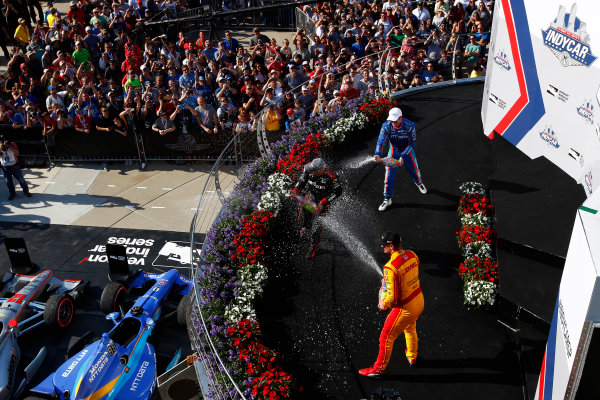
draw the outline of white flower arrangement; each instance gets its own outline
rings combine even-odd
[[[257,209],[261,210],[270,211],[276,216],[281,206],[281,200],[279,194],[273,191],[268,190],[263,193],[259,202],[257,205]]]
[[[273,173],[267,179],[267,190],[261,195],[261,199],[257,205],[257,209],[273,212],[276,217],[281,207],[281,197],[286,195],[292,184],[291,178],[282,173]]]
[[[491,218],[487,216],[481,212],[477,212],[479,213],[465,214],[460,218],[463,226],[467,225],[470,226],[489,226],[491,222]]]
[[[280,195],[285,196],[292,185],[292,181],[290,177],[285,174],[277,172],[270,175],[267,179],[267,185],[268,183],[267,191],[271,191]]]
[[[485,187],[480,183],[476,182],[464,182],[459,188],[461,194],[476,194],[485,195],[486,193]]]
[[[462,251],[462,253],[465,259],[474,256],[482,257],[483,258],[487,257],[491,257],[492,251],[490,244],[482,241],[473,241],[475,242],[468,243]]]
[[[337,121],[330,127],[323,131],[324,136],[327,137],[330,142],[340,142],[344,141],[346,134],[356,130],[364,129],[368,122],[368,117],[361,113],[356,113],[350,117],[341,119]]]
[[[497,285],[488,281],[476,280],[466,282],[464,289],[464,303],[478,307],[482,307],[494,304],[497,292]]]
[[[265,266],[259,263],[256,263],[240,269],[237,274],[238,280],[242,283],[238,289],[239,295],[235,297],[232,303],[226,306],[225,317],[230,324],[236,324],[243,319],[248,319],[256,321],[256,311],[254,307],[254,300],[263,293],[262,283],[267,279],[267,270]]]

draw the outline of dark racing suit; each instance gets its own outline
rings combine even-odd
[[[401,128],[394,128],[390,121],[386,121],[382,126],[378,139],[375,154],[382,157],[385,144],[389,139],[390,145],[388,156],[397,159],[403,158],[404,164],[415,184],[422,183],[421,175],[414,149],[416,142],[416,131],[414,123],[404,118],[403,118]],[[397,167],[386,167],[384,194],[384,199],[390,199],[392,196]]]
[[[326,168],[321,173],[309,173],[303,172],[293,190],[297,194],[308,196],[318,205],[321,204],[323,208],[320,214],[325,215],[327,205],[333,200],[341,195],[343,190],[337,177],[330,169]],[[315,215],[306,210],[302,209],[303,225],[304,229],[311,229],[313,220]],[[312,247],[316,247],[319,244],[322,228],[319,223],[311,236]]]

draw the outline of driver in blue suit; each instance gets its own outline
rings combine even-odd
[[[413,122],[403,118],[401,109],[396,107],[390,110],[387,120],[382,126],[378,139],[374,157],[374,162],[380,162],[385,145],[389,141],[390,145],[388,156],[399,161],[399,166],[404,165],[421,193],[426,194],[427,190],[422,181],[421,174],[414,149],[416,142],[416,130]],[[379,207],[379,211],[383,211],[392,204],[393,187],[394,185],[397,167],[386,166],[384,193],[384,199],[382,203]]]

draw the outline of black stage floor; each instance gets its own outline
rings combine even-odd
[[[54,331],[44,326],[38,327],[19,338],[20,347],[25,356],[34,356],[44,344],[48,349],[48,355],[33,383],[35,385],[52,372],[65,361],[66,350],[71,336],[80,336],[91,329],[97,337],[112,327],[112,322],[106,320],[99,309],[99,301],[103,288],[108,281],[108,267],[105,250],[101,247],[108,242],[127,245],[131,271],[140,268],[146,271],[162,272],[175,267],[185,276],[189,276],[189,268],[179,261],[177,249],[189,248],[189,235],[185,233],[73,226],[14,223],[0,223],[0,240],[12,237],[24,237],[32,262],[38,265],[40,269],[48,269],[65,278],[89,280],[91,283],[86,294],[77,305],[76,315],[71,326],[64,331]],[[182,348],[183,357],[191,353],[189,340],[185,330],[177,325],[175,318],[170,318],[155,327],[151,340],[155,345],[160,374],[164,372],[165,360],[173,357],[178,348]],[[9,271],[10,263],[4,249],[0,249],[0,269],[1,273]],[[188,253],[180,252],[185,258]]]
[[[480,109],[483,84],[476,84],[421,93],[401,100],[404,116],[417,124],[416,154],[429,194],[421,195],[403,168],[398,171],[392,207],[381,213],[376,209],[382,200],[384,168],[365,161],[374,151],[378,131],[369,132],[363,137],[353,137],[330,159],[332,169],[340,174],[346,191],[323,220],[325,227],[319,253],[315,260],[306,259],[307,244],[296,241],[296,245],[280,244],[278,265],[272,266],[277,275],[265,292],[260,318],[268,344],[287,355],[287,369],[297,375],[307,399],[366,399],[378,387],[397,389],[403,400],[464,399],[511,400],[525,398],[513,333],[498,322],[495,313],[468,309],[463,303],[462,284],[456,272],[460,262],[455,233],[459,228],[457,209],[459,185],[466,181],[477,181],[487,184],[493,168],[491,143],[482,133]],[[380,330],[387,313],[379,312],[376,307],[380,278],[377,269],[387,261],[378,243],[379,234],[386,230],[396,230],[401,234],[405,247],[416,252],[420,259],[420,277],[425,299],[425,309],[417,325],[419,340],[418,366],[410,368],[404,356],[405,344],[403,334],[397,341],[390,365],[383,379],[374,380],[359,376],[357,370],[371,365],[376,359]],[[545,344],[544,332],[534,330],[528,335],[527,348],[537,355]],[[291,204],[286,214],[292,222],[296,215]],[[280,229],[293,232],[289,220]],[[539,371],[539,365],[528,365],[529,372]]]

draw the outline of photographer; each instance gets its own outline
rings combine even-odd
[[[237,108],[233,104],[229,103],[225,97],[223,97],[219,99],[221,104],[217,110],[217,117],[222,130],[229,132],[231,132],[233,128],[233,125],[237,119]]]
[[[425,46],[427,46],[427,55],[429,59],[433,62],[437,62],[440,58],[442,49],[441,45],[442,43],[439,37],[439,34],[437,30],[433,30],[430,35],[425,42]]]
[[[129,92],[125,100],[125,106],[124,110],[119,115],[125,124],[125,127],[128,133],[132,134],[141,126],[140,121],[141,101],[142,103],[141,94],[141,90],[135,89]]]
[[[190,106],[188,102],[180,100],[174,112],[171,114],[170,119],[176,123],[176,125],[180,125],[182,133],[187,133],[190,126],[190,117],[197,117],[197,114],[194,108]],[[185,97],[189,97],[189,91],[186,91]]]
[[[39,111],[35,111],[34,107],[30,105],[29,104],[26,108],[27,115],[26,117],[26,121],[27,129],[29,129],[42,128],[43,124]]]
[[[18,164],[18,158],[19,150],[14,142],[9,142],[2,136],[0,136],[0,162],[7,187],[9,191],[8,201],[12,200],[16,196],[15,185],[14,187],[13,176],[19,183],[24,193],[27,197],[31,197],[27,183],[23,177],[22,172]]]

